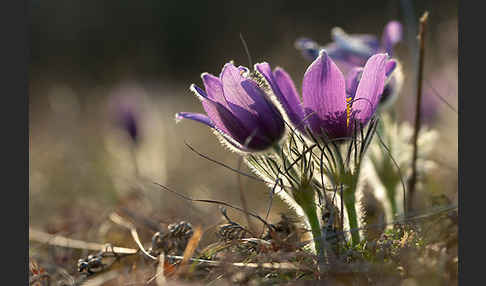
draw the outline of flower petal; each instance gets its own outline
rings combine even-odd
[[[245,139],[249,132],[241,122],[225,107],[220,103],[212,99],[206,95],[202,89],[200,89],[197,85],[193,84],[189,89],[196,94],[201,99],[203,107],[213,124],[213,128],[215,127],[233,137],[237,141]],[[205,124],[209,126],[201,117],[197,117],[198,121]],[[197,120],[192,118],[187,118],[190,119]]]
[[[203,73],[201,76],[204,86],[208,96],[206,96],[212,99],[212,100],[217,102],[228,108],[228,105],[224,97],[223,90],[223,88],[221,80],[217,77],[211,74],[207,73]]]
[[[226,99],[230,107],[231,111],[233,111],[237,117],[249,124],[256,120],[256,113],[253,108],[250,107],[255,104],[255,100],[249,96],[242,86],[242,81],[248,80],[242,76],[242,71],[236,67],[231,63],[226,63],[220,75],[223,88],[223,92]]]
[[[263,75],[268,82],[278,100],[282,105],[288,116],[290,121],[299,129],[304,130],[304,127],[302,123],[303,117],[303,112],[298,93],[290,76],[282,69],[277,67],[273,73],[269,64],[265,62],[254,65],[255,69]]]
[[[385,73],[387,77],[390,76],[393,71],[394,71],[397,66],[397,61],[393,59],[392,59],[388,61],[386,65],[385,72]]]
[[[223,139],[232,146],[242,151],[247,152],[252,151],[247,148],[239,143],[235,139],[225,132],[217,128],[214,124],[209,117],[203,114],[199,113],[184,112],[180,112],[176,114],[176,120],[179,121],[183,119],[188,119],[196,121],[204,124],[214,129],[222,138]]]
[[[281,115],[275,107],[269,102],[264,93],[255,82],[244,77],[241,73],[243,72],[240,68],[236,68],[233,64],[229,63],[224,66],[221,76],[223,87],[224,95],[233,114],[242,121],[246,128],[253,132],[257,132],[258,135],[272,138],[283,133],[284,124]]]
[[[303,130],[305,126],[303,122],[304,118],[304,111],[301,102],[300,97],[292,79],[282,68],[277,67],[274,72],[275,79],[280,89],[282,94],[282,98],[286,99],[285,100],[285,104],[289,107],[285,108],[288,113],[289,118],[292,122],[298,129]]]
[[[322,130],[331,125],[339,118],[345,115],[346,106],[345,80],[342,73],[336,65],[330,58],[325,51],[321,51],[320,55],[308,68],[304,76],[302,85],[303,103],[305,114],[308,118],[311,129],[318,134],[322,134]]]
[[[347,98],[354,98],[356,93],[357,88],[362,75],[363,69],[362,67],[355,67],[350,70],[346,76],[346,90]]]
[[[209,117],[203,114],[199,113],[183,112],[178,112],[180,113],[176,113],[176,121],[179,121],[183,119],[188,119],[196,121],[204,124],[212,128],[216,128],[214,124]]]
[[[355,98],[352,105],[352,109],[357,112],[355,116],[363,125],[367,123],[374,113],[377,107],[380,97],[383,92],[385,80],[385,74],[388,55],[386,54],[376,54],[369,59],[364,67],[362,76],[357,89]]]
[[[345,107],[345,83],[344,76],[336,65],[327,54],[325,51],[321,51],[320,55],[308,68],[304,75],[302,86],[303,100],[304,108],[309,108],[315,110],[320,115],[324,115],[329,112],[342,111]]]
[[[383,32],[382,39],[382,45],[383,51],[387,53],[391,56],[393,51],[393,46],[402,40],[402,26],[400,22],[396,21],[390,21],[385,27]]]

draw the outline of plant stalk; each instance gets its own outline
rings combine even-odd
[[[417,174],[417,164],[418,148],[417,143],[418,139],[418,135],[421,123],[421,111],[422,85],[424,61],[425,41],[424,37],[425,35],[426,25],[428,17],[428,12],[426,11],[420,19],[420,28],[418,38],[420,46],[419,53],[419,62],[417,80],[417,95],[415,115],[415,120],[413,140],[413,150],[412,169],[412,173],[411,177],[409,181],[408,192],[408,203],[406,213],[413,211],[413,201],[416,188]]]
[[[309,222],[309,224],[311,228],[312,237],[314,242],[315,251],[319,258],[319,262],[321,263],[324,261],[325,255],[322,240],[322,235],[320,223],[319,218],[317,214],[317,209],[314,202],[310,202],[307,206],[303,208],[305,212]]]
[[[349,222],[349,226],[352,240],[352,244],[355,245],[359,244],[360,240],[360,237],[358,229],[358,221],[356,209],[355,190],[354,188],[353,188],[349,190],[345,190],[343,193],[343,198],[342,198],[346,207]]]
[[[300,177],[292,167],[289,171],[290,175],[295,178],[299,178],[300,183],[293,192],[293,195],[296,202],[302,209],[305,214],[308,223],[311,229],[312,238],[314,243],[315,252],[318,256],[319,260],[319,263],[323,263],[326,256],[323,248],[321,227],[316,205],[315,198],[315,191],[306,182],[302,181]],[[285,161],[285,165],[290,165],[290,164],[284,154],[283,154],[281,146],[275,145],[273,148],[276,153],[281,159]]]

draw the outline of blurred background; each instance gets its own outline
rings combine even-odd
[[[457,115],[433,93],[438,93],[457,110],[457,1],[378,1],[234,1],[168,1],[154,0],[136,1],[120,0],[90,1],[32,0],[30,8],[30,61],[29,80],[30,182],[29,213],[31,227],[87,240],[104,242],[98,226],[107,220],[107,214],[118,208],[126,208],[159,222],[170,223],[183,219],[208,227],[222,220],[217,206],[187,202],[155,186],[153,180],[194,198],[220,200],[241,206],[236,174],[197,155],[185,146],[185,141],[200,152],[237,169],[239,156],[224,149],[209,129],[197,123],[186,121],[176,124],[174,114],[180,111],[203,112],[202,106],[189,90],[190,83],[201,85],[200,75],[203,71],[218,74],[225,63],[233,59],[237,65],[249,65],[240,37],[240,32],[247,42],[253,63],[265,60],[290,72],[298,88],[309,62],[293,47],[297,37],[309,37],[322,44],[330,42],[330,29],[338,25],[349,33],[366,33],[380,36],[385,24],[392,19],[401,21],[404,26],[404,39],[396,48],[395,57],[402,62],[405,74],[404,87],[395,106],[401,120],[413,120],[415,96],[415,38],[418,19],[426,9],[430,12],[425,54],[424,115],[427,125],[440,130],[440,139],[434,155],[441,166],[431,177],[430,191],[443,194],[453,202],[457,201]],[[139,130],[135,142],[116,125],[111,107],[127,100],[137,107]],[[260,183],[240,177],[250,210],[264,215],[269,199],[269,189]],[[276,220],[285,207],[275,200],[269,221]],[[229,210],[229,215],[242,222],[242,215]]]

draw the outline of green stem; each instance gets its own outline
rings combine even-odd
[[[391,205],[392,210],[392,214],[394,217],[397,213],[397,206],[395,197],[396,195],[395,188],[396,190],[396,184],[395,184],[391,183],[393,184],[388,184],[385,186],[388,199]]]
[[[320,263],[324,261],[325,254],[324,256],[324,250],[322,246],[322,237],[320,224],[318,215],[317,214],[317,210],[315,206],[315,204],[313,208],[310,204],[308,207],[304,207],[304,212],[305,212],[309,222],[311,229],[312,236],[314,243],[316,254],[318,255]]]
[[[349,190],[344,192],[343,196],[344,204],[345,204],[349,222],[349,226],[351,234],[352,242],[353,246],[359,244],[360,240],[360,237],[358,229],[357,231],[358,226],[357,211],[356,213],[355,199],[354,188],[353,190]]]
[[[296,202],[303,210],[311,228],[312,238],[314,242],[315,251],[319,258],[319,262],[323,262],[325,257],[324,250],[322,246],[322,237],[320,221],[318,216],[317,211],[315,200],[315,192],[312,187],[308,186],[307,182],[303,182],[294,169],[295,168],[290,168],[289,172],[291,176],[292,176],[300,181],[299,186],[296,186],[295,190],[293,190],[293,195]],[[285,165],[289,167],[290,163],[286,157],[282,152],[282,149],[280,145],[274,145],[273,148],[276,153],[281,159],[285,161]]]
[[[353,175],[351,172],[345,172],[341,179],[341,180],[344,185],[349,187],[343,191],[342,199],[346,207],[346,211],[348,216],[349,230],[351,234],[352,241],[352,245],[357,245],[360,241],[360,237],[358,229],[358,220],[356,208],[356,200],[355,196],[358,179],[360,174],[360,169],[358,165]]]
[[[358,221],[355,203],[355,198],[356,184],[359,177],[360,170],[360,166],[356,167],[355,174],[351,174],[350,171],[345,168],[344,161],[342,157],[341,153],[338,147],[333,144],[338,158],[340,163],[340,173],[337,175],[343,185],[350,187],[343,192],[343,197],[341,198],[344,202],[349,222],[349,228],[351,233],[352,243],[353,245],[357,245],[359,243],[360,239],[359,233],[356,229],[358,228]]]

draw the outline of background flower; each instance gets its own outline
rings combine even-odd
[[[338,27],[333,28],[331,32],[333,42],[325,45],[321,46],[309,38],[300,38],[296,40],[295,47],[302,52],[303,56],[312,61],[319,56],[319,51],[323,49],[327,51],[328,55],[343,69],[347,71],[354,66],[364,66],[369,57],[377,53],[386,53],[390,56],[393,56],[393,47],[402,40],[402,25],[397,21],[391,21],[386,24],[380,42],[376,36],[368,34],[348,34],[342,29]]]

